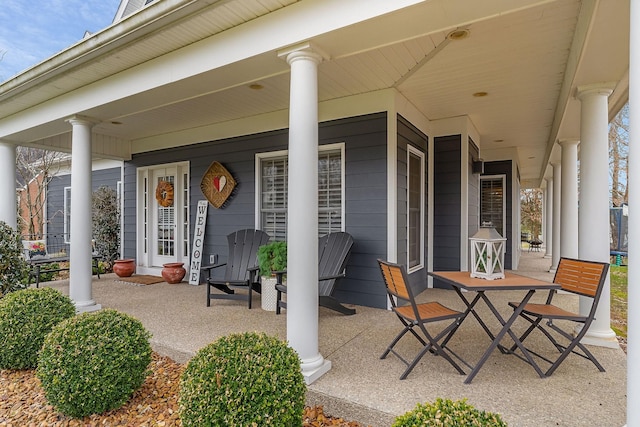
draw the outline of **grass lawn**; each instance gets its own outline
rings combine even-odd
[[[627,267],[611,265],[610,270],[611,302],[611,327],[619,337],[627,338]]]

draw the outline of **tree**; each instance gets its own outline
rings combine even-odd
[[[116,190],[105,186],[102,186],[92,193],[92,218],[93,236],[95,240],[96,250],[107,264],[107,269],[111,270],[115,260],[119,258],[120,234],[120,219],[118,199]]]
[[[628,170],[628,152],[629,130],[629,104],[627,103],[620,111],[611,122],[609,126],[609,154],[610,170],[611,200],[613,207],[619,207],[628,202],[628,188],[627,184]]]
[[[523,231],[531,233],[531,239],[537,239],[539,235],[540,237],[542,225],[542,191],[539,189],[523,189],[521,192],[521,205],[522,227]]]
[[[43,232],[46,195],[46,190],[48,185],[59,170],[63,161],[68,156],[64,153],[20,146],[16,149],[17,187],[21,189],[18,210],[18,230],[24,234],[34,235]]]

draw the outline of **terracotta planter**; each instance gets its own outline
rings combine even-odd
[[[163,268],[161,274],[164,279],[167,283],[174,284],[181,282],[187,272],[183,266],[184,263],[167,263],[163,264]]]
[[[114,261],[113,270],[119,277],[130,277],[134,273],[136,268],[135,259],[120,259]]]

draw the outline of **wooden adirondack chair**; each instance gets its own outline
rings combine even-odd
[[[252,303],[252,291],[261,292],[260,278],[257,265],[257,252],[259,247],[269,242],[269,235],[262,230],[243,229],[227,235],[228,245],[228,259],[226,263],[205,267],[203,271],[208,271],[207,288],[207,307],[209,307],[212,299],[229,299],[248,300],[248,308],[251,309]],[[211,269],[226,266],[223,279],[211,278]],[[247,289],[248,293],[236,293],[235,290]],[[224,293],[211,292],[213,287]]]
[[[352,236],[344,232],[333,232],[319,238],[319,266],[318,270],[319,280],[319,305],[339,312],[346,315],[354,315],[357,310],[346,307],[333,297],[335,286],[337,279],[345,276],[345,269],[352,246],[354,242]],[[288,287],[282,283],[283,272],[277,275],[278,281],[276,285],[277,295],[277,300],[276,313],[280,314],[281,308],[286,308],[286,302],[282,301],[282,293],[286,293]]]

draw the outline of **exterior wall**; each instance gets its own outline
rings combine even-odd
[[[460,216],[461,208],[461,168],[460,164],[461,152],[461,135],[450,135],[452,136],[435,137],[434,142],[434,224],[433,271],[452,270],[460,270],[460,240],[461,220]],[[446,287],[446,286],[434,280],[434,287]]]
[[[386,112],[321,123],[319,129],[319,144],[345,143],[345,231],[353,236],[355,242],[346,270],[347,276],[339,281],[334,295],[343,302],[378,307],[386,307],[386,294],[376,262],[376,258],[386,258],[386,173],[386,151],[387,129]],[[238,229],[255,227],[255,154],[288,149],[288,134],[287,129],[133,155],[131,161],[125,163],[124,176],[124,228],[123,257],[136,258],[136,186],[137,168],[175,162],[190,161],[190,221],[192,234],[197,201],[205,198],[199,189],[202,178],[212,161],[219,161],[232,174],[238,183],[235,193],[223,209],[216,209],[209,205],[206,228],[203,260],[207,263],[210,254],[217,254],[220,262],[225,262],[227,255],[226,235]]]
[[[514,258],[513,244],[514,238],[513,217],[514,201],[512,196],[514,181],[512,163],[511,159],[502,161],[485,162],[484,171],[484,175],[498,175],[503,174],[507,177],[505,179],[506,187],[504,193],[506,205],[505,210],[506,221],[505,228],[507,241],[505,247],[505,269],[512,269],[514,264]],[[517,238],[519,245],[519,231]],[[518,207],[517,202],[515,207]]]
[[[427,203],[428,197],[427,193],[428,185],[427,179],[428,173],[427,145],[428,141],[427,136],[422,133],[413,126],[403,117],[399,116],[397,126],[397,184],[398,188],[397,195],[397,249],[397,257],[398,263],[406,266],[408,257],[407,250],[407,232],[408,228],[407,219],[408,183],[407,150],[407,146],[411,145],[421,151],[425,154],[424,196],[425,204],[423,207],[425,220],[424,241],[424,259],[423,257],[424,268],[409,274],[409,280],[413,290],[418,293],[427,288],[427,260],[428,256],[427,245],[428,240],[427,229],[427,218],[428,208]]]
[[[63,234],[64,230],[64,187],[71,187],[71,175],[69,174],[54,176],[47,187],[47,195],[46,232],[49,234]],[[92,173],[92,187],[93,191],[97,190],[100,186],[105,186],[117,189],[117,183],[121,178],[121,168],[107,168],[109,169],[94,170]]]

